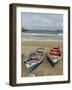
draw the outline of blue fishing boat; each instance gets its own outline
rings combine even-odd
[[[31,53],[26,61],[24,61],[25,65],[28,71],[29,69],[30,72],[43,62],[44,56],[45,55],[41,55],[35,51],[36,52]]]
[[[35,69],[40,63],[42,63],[43,60],[40,60],[36,61],[29,61],[25,63],[27,64],[25,64],[28,71],[32,72],[34,68]]]

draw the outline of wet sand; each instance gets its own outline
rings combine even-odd
[[[54,75],[62,75],[63,73],[63,58],[57,65],[56,63],[55,67],[52,67],[51,65],[46,58],[45,58],[43,62],[31,72],[29,72],[26,68],[24,64],[23,59],[21,59],[22,61],[21,60],[22,64],[21,67],[22,65],[21,70],[21,76],[24,77],[40,76],[47,76],[51,75],[49,76]],[[63,48],[63,43],[60,39],[60,41],[22,41],[21,44],[21,51],[22,55],[24,55],[26,57],[32,52],[36,49],[38,48],[42,48],[40,47],[44,48],[44,50],[46,53],[52,48],[56,46],[59,46],[62,53],[63,51],[62,52]]]

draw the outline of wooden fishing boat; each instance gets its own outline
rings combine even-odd
[[[24,61],[24,63],[28,71],[30,71],[30,72],[43,62],[44,56],[45,55],[42,56],[35,52],[34,52],[30,54],[26,61]]]
[[[59,47],[55,47],[51,49],[50,50],[47,56],[48,57],[48,61],[53,65],[51,66],[55,66],[55,64],[59,62],[62,58],[61,52]]]

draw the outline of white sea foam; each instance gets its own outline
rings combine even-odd
[[[46,34],[34,33],[22,33],[22,37],[23,35],[26,36],[32,36],[32,35],[36,36],[37,35],[42,36],[46,36],[49,35],[47,36],[54,35],[64,35],[60,33],[58,34]]]
[[[60,41],[61,40],[62,42],[63,38],[63,34],[43,34],[31,33],[22,33],[21,39],[23,40],[21,41]]]
[[[37,39],[22,39],[22,41],[58,41],[56,42],[61,41],[63,40],[57,40],[45,39],[39,39],[41,40]]]

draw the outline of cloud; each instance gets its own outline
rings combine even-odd
[[[63,15],[61,14],[52,14],[42,13],[44,14],[40,13],[24,13],[20,14],[23,16],[21,17],[22,27],[23,27],[30,30],[46,30],[50,29],[52,30],[55,29],[53,30],[57,29],[55,30],[62,29],[63,29]]]

